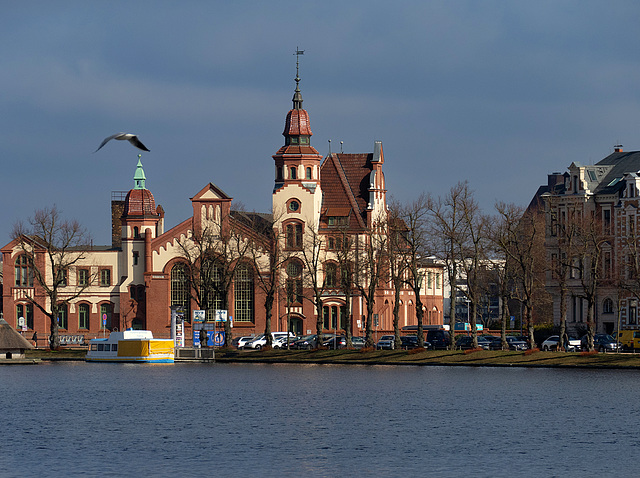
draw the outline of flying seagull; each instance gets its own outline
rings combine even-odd
[[[103,140],[101,144],[95,152],[99,150],[109,141],[113,139],[120,140],[125,140],[129,141],[132,145],[141,150],[149,152],[150,150],[139,140],[137,136],[133,134],[120,132],[110,136]]]

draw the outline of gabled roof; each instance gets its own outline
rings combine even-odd
[[[232,198],[226,194],[223,190],[214,184],[210,182],[193,197],[192,196],[191,201],[196,201],[219,200],[231,200]]]
[[[341,211],[341,215],[345,212],[343,208],[350,207],[352,220],[350,228],[362,229],[366,228],[366,212],[368,197],[369,179],[372,169],[371,162],[373,155],[369,153],[350,154],[342,153],[333,153],[326,158],[321,167],[322,189],[324,193],[322,211],[326,215],[328,211]]]

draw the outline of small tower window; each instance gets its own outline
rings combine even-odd
[[[283,177],[282,176],[282,168],[283,167],[279,166],[277,168],[277,178],[275,178],[279,181],[282,181]]]
[[[139,228],[136,226],[135,226],[133,231],[134,233],[134,238],[139,238],[140,236],[139,232]]]
[[[139,255],[138,251],[133,251],[133,265],[138,265]]]
[[[311,178],[312,180],[312,171],[311,167],[307,167],[306,170],[306,179],[310,180]]]
[[[295,167],[292,167],[291,169],[291,173],[290,175],[291,179],[297,179],[297,171]]]

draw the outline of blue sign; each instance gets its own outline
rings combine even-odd
[[[225,332],[223,331],[216,331],[215,333],[210,335],[210,339],[208,340],[211,340],[211,335],[213,335],[213,345],[218,346],[222,346],[224,345],[225,337]]]

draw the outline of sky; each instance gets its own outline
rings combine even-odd
[[[29,219],[36,210],[55,205],[65,218],[77,220],[89,230],[96,245],[111,244],[110,192],[131,190],[139,151],[123,141],[112,141],[94,154],[102,139],[120,131],[135,133],[151,151],[142,155],[147,187],[165,210],[165,231],[192,215],[190,199],[211,181],[250,211],[270,212],[274,175],[273,155],[284,142],[282,132],[295,87],[296,49],[300,49],[300,86],[313,133],[311,144],[325,157],[330,150],[357,153],[372,152],[374,141],[383,141],[386,184],[390,198],[407,203],[423,192],[442,197],[459,181],[468,181],[483,212],[491,214],[497,201],[526,206],[549,173],[565,170],[573,162],[593,165],[622,143],[625,151],[640,149],[640,2],[617,0],[492,1],[488,0],[396,1],[357,0],[289,1],[76,1],[0,0],[0,204],[0,244],[8,244],[15,221]]]

